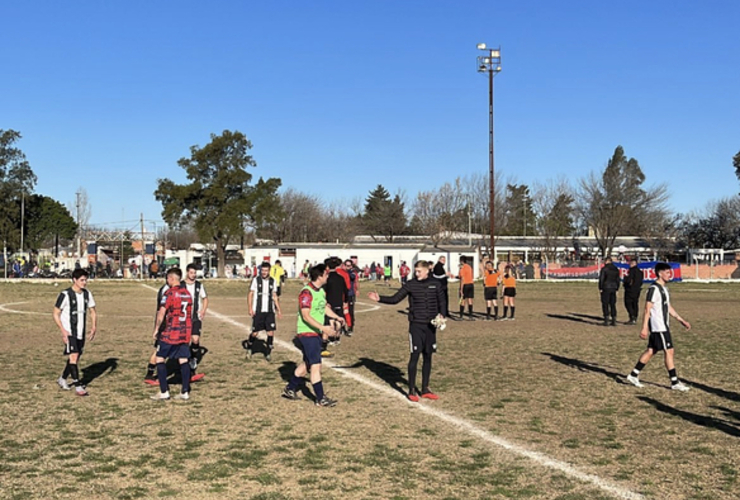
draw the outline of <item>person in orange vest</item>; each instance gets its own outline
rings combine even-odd
[[[515,310],[516,282],[515,272],[512,266],[506,266],[503,282],[504,311],[502,320],[514,320]],[[509,307],[511,308],[511,317],[507,319],[507,315]]]
[[[493,320],[498,320],[498,307],[497,300],[498,286],[501,279],[500,273],[494,269],[494,264],[490,260],[485,263],[484,284],[484,297],[486,301],[486,320],[491,320],[491,308],[493,305],[494,311]]]
[[[460,269],[458,277],[460,280],[460,287],[459,291],[460,301],[460,319],[463,318],[465,305],[467,302],[468,308],[468,318],[470,321],[474,320],[473,315],[474,288],[473,279],[473,270],[471,265],[467,262],[467,258],[461,255],[460,262]]]

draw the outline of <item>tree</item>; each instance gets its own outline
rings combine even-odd
[[[26,212],[25,223],[28,247],[34,249],[42,247],[55,245],[59,239],[69,240],[75,237],[78,226],[66,207],[59,202],[49,197],[41,195],[31,195],[26,202]]]
[[[248,227],[259,227],[269,221],[276,221],[282,216],[277,193],[282,181],[276,177],[265,180],[261,177],[255,185],[250,185],[252,174],[247,171],[247,167],[256,167],[256,162],[248,152],[253,146],[242,132],[225,130],[220,136],[211,133],[211,142],[204,147],[192,146],[190,158],[181,158],[177,164],[186,171],[189,184],[177,184],[169,179],[159,179],[155,197],[163,206],[162,217],[171,226],[175,228],[191,223],[203,242],[213,242],[216,247],[218,262],[218,274],[223,276],[225,249],[231,240],[242,235]]]
[[[740,180],[740,150],[733,158],[733,165],[735,169],[735,173],[739,180]]]
[[[664,184],[647,189],[643,188],[645,177],[636,159],[626,157],[622,147],[618,145],[600,178],[593,173],[581,181],[578,195],[579,203],[579,211],[585,224],[593,231],[602,256],[611,255],[615,239],[619,236],[643,234],[651,229],[660,215],[666,213],[667,190]]]
[[[390,194],[382,185],[378,185],[375,190],[371,191],[366,200],[364,213],[362,217],[363,226],[375,240],[377,236],[382,236],[389,242],[393,242],[394,237],[403,234],[406,228],[406,217],[404,211],[404,203],[400,194],[396,194],[392,200]]]
[[[740,248],[740,197],[729,197],[709,204],[703,214],[688,217],[683,226],[683,237],[689,246],[695,248],[706,248],[730,250]]]
[[[524,184],[507,184],[507,193],[505,203],[505,222],[499,234],[513,236],[531,236],[535,234],[535,229],[536,217],[532,206],[532,202],[528,186]]]
[[[533,188],[532,207],[537,217],[538,234],[543,240],[543,251],[551,258],[555,258],[555,249],[558,245],[558,241],[575,233],[574,208],[574,199],[571,188],[566,179],[562,178],[556,181],[549,181],[544,184],[535,184]]]
[[[0,198],[4,201],[0,206],[0,236],[6,244],[10,244],[13,248],[18,248],[21,219],[21,203],[25,204],[25,200],[33,191],[37,179],[30,166],[24,153],[13,145],[22,138],[18,131],[0,129]]]

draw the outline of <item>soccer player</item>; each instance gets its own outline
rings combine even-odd
[[[620,281],[618,268],[613,263],[611,257],[606,257],[604,265],[600,271],[599,278],[599,289],[601,298],[603,318],[603,326],[616,326],[616,296]],[[611,323],[608,321],[611,315]]]
[[[440,256],[432,271],[433,277],[440,281],[444,297],[444,308],[442,312],[444,317],[449,317],[449,313],[448,309],[449,305],[448,280],[449,273],[446,270],[446,257]]]
[[[180,367],[182,386],[181,392],[176,398],[186,401],[190,399],[190,383],[191,369],[189,361],[190,355],[189,345],[191,340],[193,319],[193,298],[187,289],[186,282],[181,282],[182,272],[179,268],[173,268],[167,271],[166,277],[169,289],[163,294],[154,329],[153,336],[155,340],[159,338],[158,350],[156,354],[157,374],[161,392],[151,398],[155,400],[170,400],[165,360],[169,358],[177,358]],[[160,331],[160,327],[166,320],[166,327]]]
[[[281,260],[276,260],[275,265],[270,268],[269,272],[269,276],[274,280],[276,288],[276,294],[279,300],[281,292],[282,285],[285,279],[285,271],[281,264]]]
[[[192,332],[190,350],[190,367],[193,374],[193,381],[201,379],[205,374],[195,374],[197,367],[206,351],[205,348],[201,349],[200,343],[200,339],[202,328],[202,322],[206,314],[208,307],[208,299],[206,290],[202,283],[196,279],[198,265],[194,263],[189,263],[186,268],[186,276],[183,282],[192,298]]]
[[[500,273],[495,270],[493,262],[487,261],[485,265],[484,282],[484,297],[486,301],[486,319],[491,320],[491,308],[493,305],[494,311],[493,320],[498,320],[498,307],[497,300],[498,286],[501,279]]]
[[[381,296],[376,292],[371,292],[367,295],[371,300],[386,304],[397,304],[407,296],[409,297],[409,326],[410,356],[408,366],[409,391],[407,397],[411,402],[418,402],[420,397],[436,401],[438,397],[429,387],[432,364],[432,355],[436,350],[436,328],[431,322],[437,318],[443,318],[444,294],[439,280],[432,278],[430,274],[429,262],[423,261],[417,261],[414,267],[415,279],[408,281],[394,296]],[[423,356],[421,393],[416,389],[416,377],[417,367],[420,356]]]
[[[64,353],[68,358],[64,371],[57,381],[62,390],[71,390],[66,379],[71,376],[72,384],[78,396],[88,396],[88,392],[80,379],[78,366],[80,357],[83,353],[86,340],[87,322],[87,312],[90,311],[90,325],[89,340],[93,341],[97,332],[97,322],[96,305],[91,292],[86,289],[88,280],[88,272],[82,268],[72,271],[72,286],[61,292],[57,298],[53,312],[53,318],[61,332],[64,345]]]
[[[474,285],[473,278],[473,270],[471,265],[467,261],[466,257],[460,257],[460,269],[458,278],[460,279],[460,284],[459,295],[462,300],[460,304],[460,319],[464,318],[463,317],[465,305],[467,302],[468,310],[468,319],[472,321],[473,317]]]
[[[260,274],[252,280],[248,296],[249,314],[253,319],[252,331],[246,342],[248,357],[252,356],[253,343],[259,331],[267,331],[267,351],[265,355],[265,360],[270,361],[274,342],[274,335],[276,328],[275,311],[277,311],[278,317],[282,317],[276,290],[278,288],[275,280],[270,275],[271,265],[265,261],[260,265]]]
[[[516,279],[513,267],[509,265],[506,267],[503,279],[503,283],[504,311],[502,320],[515,320],[515,308],[516,286]],[[511,308],[511,314],[510,318],[507,318],[508,309]]]
[[[359,283],[358,274],[359,270],[353,264],[352,260],[349,259],[344,262],[344,267],[350,281],[350,285],[347,292],[347,315],[349,319],[347,323],[346,335],[351,337],[353,333],[355,325],[355,309],[356,297],[359,290]]]
[[[643,271],[637,267],[637,261],[634,257],[630,262],[630,268],[627,275],[624,279],[624,301],[629,317],[628,325],[635,325],[639,314],[639,298],[643,281]]]
[[[145,377],[144,382],[150,385],[158,385],[158,381],[156,373],[157,366],[156,365],[156,355],[159,345],[159,335],[154,340],[154,352],[151,354]],[[164,293],[170,288],[165,279],[165,284],[158,290],[157,297],[157,308],[155,314],[155,325]],[[160,335],[166,325],[163,321],[159,329],[159,333]]]
[[[299,312],[297,320],[297,331],[296,342],[303,354],[303,360],[296,368],[291,379],[282,391],[282,396],[288,399],[295,400],[300,399],[296,392],[305,375],[308,374],[315,394],[315,402],[316,406],[331,407],[335,406],[337,402],[327,397],[324,392],[321,373],[322,363],[322,338],[325,342],[335,331],[331,325],[325,325],[325,318],[341,319],[332,309],[326,300],[326,294],[323,288],[329,276],[329,272],[324,264],[319,264],[309,269],[310,283],[303,288],[299,295]]]
[[[341,338],[339,333],[344,323],[344,310],[347,303],[347,295],[348,289],[346,280],[337,270],[342,261],[334,256],[326,259],[324,263],[328,270],[328,276],[323,288],[325,293],[327,304],[333,311],[334,316],[324,318],[327,326],[331,326],[334,330],[334,334],[330,335],[329,341],[335,344],[339,343]],[[322,356],[331,358],[334,354],[327,350],[325,345],[322,351]],[[335,315],[342,320],[338,322],[332,319]]]
[[[684,392],[688,391],[690,388],[678,379],[674,363],[674,348],[669,327],[669,316],[673,317],[689,331],[691,327],[690,323],[682,318],[670,304],[670,298],[666,285],[671,280],[672,270],[669,264],[660,262],[655,265],[656,280],[648,289],[646,297],[646,303],[642,328],[640,334],[640,338],[648,341],[647,349],[640,357],[635,367],[627,377],[627,381],[637,387],[644,387],[639,380],[639,374],[656,352],[664,351],[665,360],[665,366],[668,372],[671,383],[671,389]]]
[[[399,273],[401,281],[401,285],[407,284],[406,283],[411,272],[409,266],[407,265],[405,261],[402,261],[399,269]]]

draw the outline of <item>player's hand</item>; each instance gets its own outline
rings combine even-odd
[[[63,329],[61,330],[62,334],[63,342],[65,344],[69,344],[69,338],[71,335],[70,333]]]
[[[250,317],[254,317],[255,314],[253,310],[250,309],[249,311],[249,315]]]
[[[378,302],[379,300],[379,294],[376,292],[369,292],[368,294],[368,298],[373,301]]]
[[[691,326],[689,322],[685,320],[681,319],[678,321],[687,329],[685,330],[690,330],[691,328]]]
[[[331,325],[324,325],[326,326],[322,326],[321,331],[324,338],[324,340],[328,340],[328,337],[334,335],[336,331],[335,330]]]
[[[97,332],[96,326],[90,329],[89,340],[92,341],[93,341]]]
[[[157,339],[158,329],[155,329],[153,333],[152,338],[156,340]]]
[[[646,340],[648,337],[649,332],[647,328],[643,328],[640,333],[640,338],[644,340]]]
[[[282,319],[282,313],[279,309],[278,314],[278,319]]]

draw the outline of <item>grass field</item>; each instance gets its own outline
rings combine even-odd
[[[644,348],[637,326],[599,327],[600,306],[595,283],[520,283],[516,322],[451,322],[440,336],[431,383],[441,400],[413,405],[404,399],[408,347],[405,305],[377,307],[364,297],[358,307],[356,335],[343,341],[323,375],[328,395],[340,401],[336,408],[318,408],[307,398],[290,402],[279,395],[299,356],[289,343],[293,335],[298,284],[290,282],[281,302],[286,313],[278,327],[278,346],[270,364],[258,355],[248,361],[240,343],[247,335],[246,281],[207,281],[211,313],[205,320],[202,344],[210,349],[201,366],[207,377],[194,385],[190,403],[150,401],[157,389],[141,383],[148,358],[157,282],[90,282],[98,304],[100,336],[87,346],[81,365],[91,396],[83,399],[59,389],[55,382],[64,364],[58,332],[50,315],[60,289],[47,283],[0,283],[0,422],[0,498],[188,498],[273,500],[294,499],[535,499],[584,500],[618,498],[689,499],[734,499],[740,497],[740,382],[737,377],[740,315],[740,285],[684,283],[671,285],[673,306],[695,327],[688,333],[674,326],[678,375],[693,387],[689,393],[672,392],[660,355],[649,364],[640,378],[647,384],[641,390],[622,382]],[[476,298],[476,310],[483,310],[482,297]],[[380,284],[380,294],[392,292]],[[364,284],[363,297],[373,286]]]

